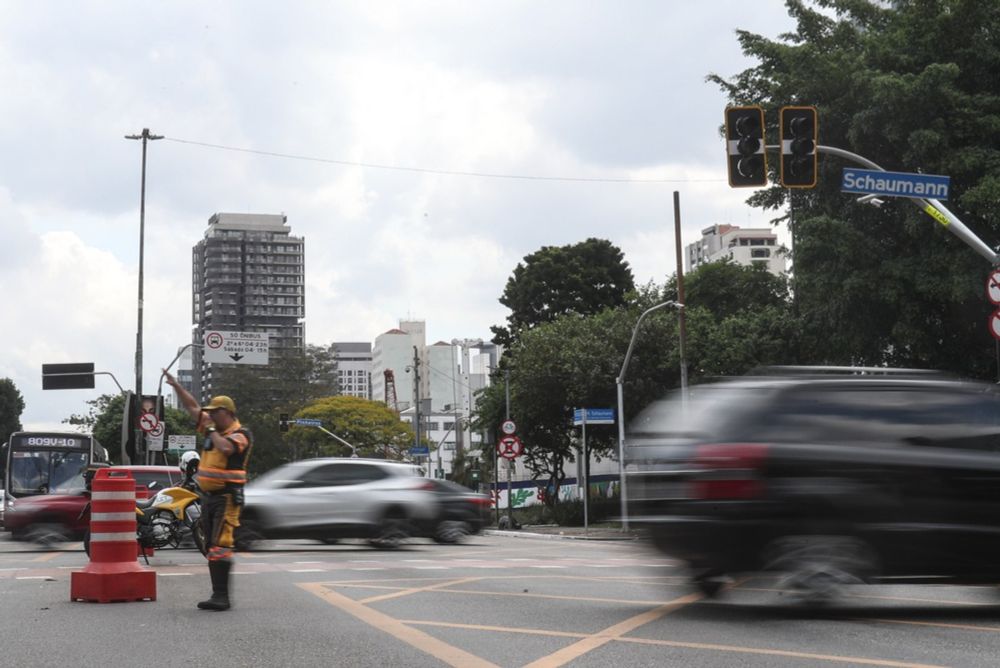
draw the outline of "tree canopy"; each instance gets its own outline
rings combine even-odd
[[[331,396],[316,399],[295,413],[294,418],[322,419],[324,428],[340,437],[355,447],[359,457],[377,457],[395,460],[401,460],[403,454],[414,442],[414,432],[408,424],[400,421],[398,415],[381,402],[350,396]],[[295,458],[310,456],[348,456],[352,453],[349,448],[322,431],[313,427],[303,426],[292,426],[287,437]]]
[[[564,314],[588,315],[597,313],[604,309],[624,304],[627,296],[635,288],[632,272],[620,249],[607,240],[592,238],[582,242],[561,246],[546,246],[528,255],[515,268],[505,287],[499,301],[510,309],[506,327],[493,326],[494,342],[509,346],[521,333],[541,323],[549,322]]]
[[[1000,19],[1000,4],[970,0],[897,0],[883,4],[853,0],[787,0],[797,29],[774,40],[744,31],[736,33],[744,53],[758,63],[731,78],[710,75],[734,104],[757,103],[767,109],[771,143],[777,143],[777,113],[784,104],[812,104],[819,108],[819,144],[843,148],[865,156],[889,170],[946,174],[952,177],[952,195],[947,205],[992,248],[1000,239]],[[793,285],[801,326],[799,355],[805,362],[910,366],[943,369],[975,377],[991,377],[996,370],[994,345],[986,326],[992,308],[982,296],[989,265],[976,253],[906,199],[893,199],[878,209],[839,192],[842,159],[820,156],[820,183],[814,191],[790,191],[777,186],[756,192],[748,201],[757,206],[776,208],[790,202],[795,280]]]
[[[9,378],[0,378],[0,444],[6,443],[11,434],[22,429],[20,417],[25,407],[23,398],[15,383]]]

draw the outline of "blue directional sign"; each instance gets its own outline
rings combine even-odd
[[[851,168],[843,168],[841,190],[845,192],[901,197],[944,200],[948,199],[951,178],[947,176],[912,173],[892,172]]]
[[[584,424],[584,416],[587,424],[615,424],[615,410],[610,408],[589,408],[585,409],[574,409],[574,425],[577,426]]]
[[[414,455],[421,455],[425,456],[429,455],[429,446],[425,446],[415,447],[417,446],[409,448],[409,454]]]
[[[298,418],[293,421],[295,425],[303,426],[322,427],[322,420],[318,419],[312,419]]]

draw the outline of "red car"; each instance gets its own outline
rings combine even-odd
[[[14,540],[28,540],[44,544],[81,539],[87,527],[86,520],[80,516],[88,500],[86,492],[82,488],[64,493],[22,497],[10,505],[4,519],[4,529],[10,531]],[[117,468],[128,469],[136,480],[137,498],[147,498],[151,483],[155,483],[153,489],[165,489],[180,483],[181,472],[175,466],[126,466]]]

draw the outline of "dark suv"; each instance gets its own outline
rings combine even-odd
[[[916,581],[926,576],[962,583],[1000,583],[1000,398],[995,387],[928,372],[882,369],[778,368],[759,375],[692,387],[686,407],[678,400],[654,403],[633,422],[627,440],[626,464],[630,521],[646,529],[655,547],[689,563],[700,588],[710,594],[718,590],[725,575],[772,570],[785,573],[791,585],[807,590],[833,582]]]

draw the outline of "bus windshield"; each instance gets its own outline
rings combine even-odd
[[[84,474],[92,459],[92,438],[82,435],[54,435],[38,436],[24,433],[12,436],[9,448],[6,475],[7,493],[14,497],[44,494],[74,494],[83,491],[85,487]]]

